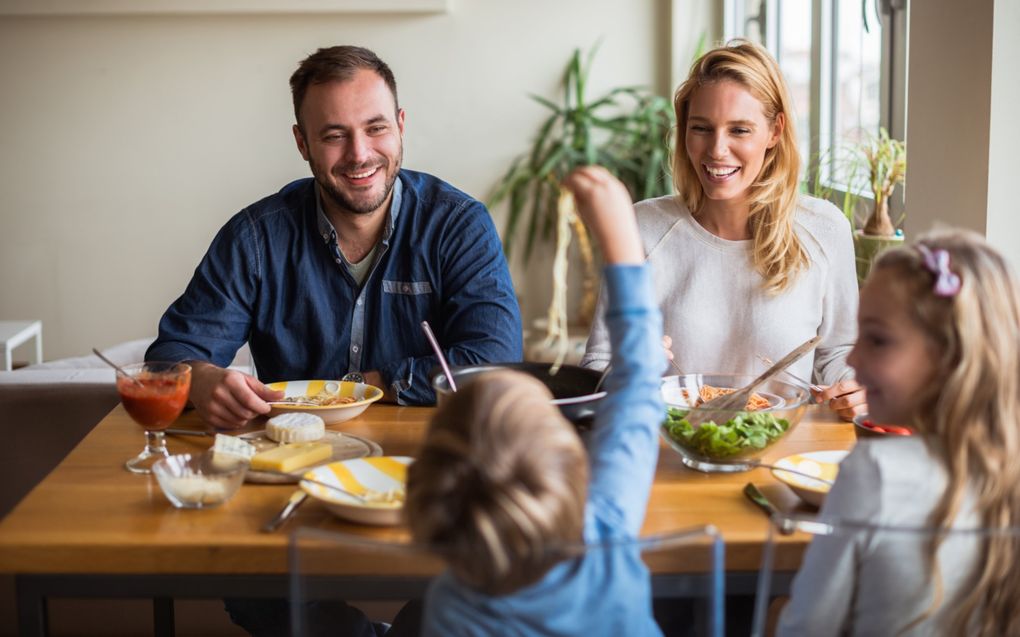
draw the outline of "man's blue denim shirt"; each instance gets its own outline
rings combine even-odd
[[[341,259],[334,235],[318,219],[314,179],[299,180],[236,214],[218,233],[182,296],[171,305],[160,321],[158,338],[147,351],[146,360],[202,360],[226,367],[247,340],[261,380],[337,379],[349,372],[378,370],[400,404],[430,404],[436,400],[427,375],[437,363],[419,324],[428,319],[451,365],[520,361],[522,357],[522,329],[518,304],[500,242],[489,214],[481,203],[434,176],[401,169],[387,227],[364,285],[360,289]]]

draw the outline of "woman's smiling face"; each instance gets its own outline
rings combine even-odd
[[[761,171],[766,151],[778,142],[783,126],[782,113],[772,122],[766,117],[762,103],[740,84],[732,80],[721,80],[702,86],[693,92],[689,104],[685,141],[688,156],[697,173],[708,201],[736,203],[744,199]]]

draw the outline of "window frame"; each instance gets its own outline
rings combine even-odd
[[[811,34],[810,109],[809,117],[811,136],[809,142],[811,158],[821,157],[839,140],[834,140],[835,102],[839,24],[836,3],[856,0],[812,0]],[[909,0],[865,0],[873,2],[881,24],[882,38],[880,61],[880,125],[887,129],[892,138],[903,140],[906,134],[907,38],[907,21]],[[726,40],[745,36],[751,23],[757,24],[759,33],[764,33],[764,45],[781,65],[779,17],[784,0],[759,0],[757,14],[749,17],[747,9],[748,0],[723,0],[724,34]],[[899,185],[890,199],[890,214],[895,224],[900,226],[904,209],[904,187]],[[823,166],[820,183],[829,189],[829,198],[840,207],[846,190],[840,185],[829,182]],[[858,193],[858,207],[870,207],[871,193]],[[816,175],[806,174],[804,180],[811,183]],[[816,169],[816,162],[808,161],[808,170]],[[863,216],[864,210],[858,210],[858,217]]]

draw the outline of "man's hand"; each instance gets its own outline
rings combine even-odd
[[[645,258],[643,246],[638,231],[632,202],[626,187],[605,168],[598,166],[587,166],[573,170],[563,182],[563,186],[573,193],[578,214],[601,244],[604,259],[607,264],[642,264]]]
[[[381,375],[378,371],[368,371],[363,373],[365,383],[382,389],[384,393],[382,400],[383,402],[392,403],[397,399],[392,390],[385,382]]]
[[[192,367],[192,379],[190,393],[190,399],[201,417],[215,427],[225,429],[234,429],[242,427],[250,420],[256,416],[269,413],[271,408],[265,401],[282,399],[285,392],[272,390],[253,377],[236,371],[225,369],[204,361],[187,361]]]
[[[867,405],[865,389],[853,379],[847,379],[830,386],[822,388],[821,392],[813,392],[818,402],[828,402],[829,407],[837,413],[841,419],[851,422],[856,415],[867,413]]]

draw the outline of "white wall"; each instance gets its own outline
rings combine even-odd
[[[1015,0],[995,0],[992,60],[991,116],[988,161],[989,178],[988,187],[988,237],[993,244],[1012,258],[1015,267],[1020,267],[1020,206],[1018,202],[1018,188],[1017,171],[1020,164],[1017,159],[1017,152],[1020,147],[1020,128],[1017,124],[1016,114],[1020,101],[1020,3]]]
[[[663,0],[558,0],[451,0],[450,12],[436,15],[228,16],[0,17],[0,304],[0,319],[42,318],[47,359],[82,353],[91,347],[154,334],[160,314],[182,290],[215,231],[233,212],[308,172],[293,145],[290,128],[293,119],[287,80],[299,60],[319,46],[351,42],[371,47],[394,68],[407,118],[405,166],[435,173],[482,199],[513,157],[525,150],[544,113],[526,94],[554,95],[562,68],[573,48],[604,39],[592,79],[593,93],[621,84],[652,84],[662,73],[660,22],[669,3]],[[534,315],[545,301],[546,275],[540,268],[525,273],[515,268],[517,287],[529,295],[526,313]]]
[[[1017,204],[1017,150],[1020,146],[1020,128],[1016,127],[1015,114],[1020,98],[1020,4],[1015,0],[928,0],[911,2],[909,29],[909,65],[907,125],[908,175],[906,195],[906,230],[909,237],[940,224],[968,228],[984,234],[1020,268],[1020,208]]]

